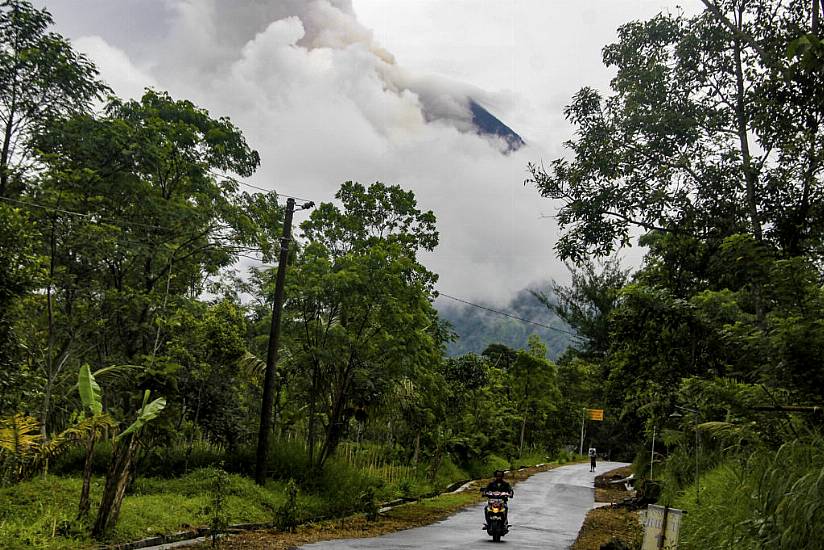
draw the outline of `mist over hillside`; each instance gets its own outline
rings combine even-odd
[[[505,306],[488,306],[492,308],[537,323],[559,329],[554,330],[527,323],[475,307],[450,300],[443,297],[438,300],[435,305],[441,317],[449,322],[459,338],[448,345],[448,354],[454,356],[472,352],[481,353],[489,344],[500,343],[515,349],[526,348],[529,336],[534,333],[538,334],[547,346],[549,358],[555,360],[568,348],[571,342],[570,328],[555,313],[550,310],[527,289],[523,289]]]

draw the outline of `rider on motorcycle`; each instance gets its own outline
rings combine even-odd
[[[494,478],[486,487],[482,492],[498,492],[507,493],[510,498],[513,496],[513,491],[511,486],[508,482],[504,480],[504,470],[496,470],[494,473]]]
[[[494,542],[499,542],[501,537],[507,533],[509,529],[508,518],[508,507],[506,501],[513,496],[513,491],[511,485],[504,480],[504,472],[501,470],[496,470],[494,474],[494,478],[486,487],[481,489],[482,494],[490,498],[488,505],[484,509],[486,522],[483,527],[493,538]]]

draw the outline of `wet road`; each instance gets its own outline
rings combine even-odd
[[[483,548],[488,544],[490,548],[533,549],[551,550],[568,548],[574,541],[588,511],[593,507],[594,499],[593,481],[596,474],[627,465],[623,463],[599,462],[596,473],[590,473],[588,463],[569,465],[535,475],[513,487],[516,495],[510,502],[510,516],[511,530],[502,540],[501,545],[495,545],[492,540],[481,528],[483,521],[483,504],[468,508],[443,521],[428,526],[406,530],[370,539],[350,539],[324,542],[302,546],[301,550],[390,549],[423,548],[433,550],[472,549]]]

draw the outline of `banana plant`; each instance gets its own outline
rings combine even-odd
[[[90,506],[89,496],[94,450],[98,432],[107,429],[116,429],[116,424],[110,416],[103,413],[102,394],[101,389],[92,373],[88,364],[83,364],[78,373],[78,381],[77,385],[84,411],[92,413],[83,421],[90,425],[85,440],[85,454],[83,476],[83,482],[78,510],[78,518],[87,516]]]
[[[166,406],[166,399],[161,397],[149,402],[151,393],[149,389],[144,392],[142,405],[134,422],[114,438],[115,445],[106,479],[104,490],[96,520],[92,529],[92,535],[99,540],[116,524],[129,479],[131,465],[137,446],[137,436],[144,426],[159,415]]]

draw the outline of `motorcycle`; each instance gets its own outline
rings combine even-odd
[[[490,491],[482,490],[482,494],[488,498],[487,504],[484,510],[486,523],[484,527],[488,535],[492,536],[494,542],[500,542],[502,536],[507,534],[510,526],[508,522],[508,500],[511,494],[506,492]]]

